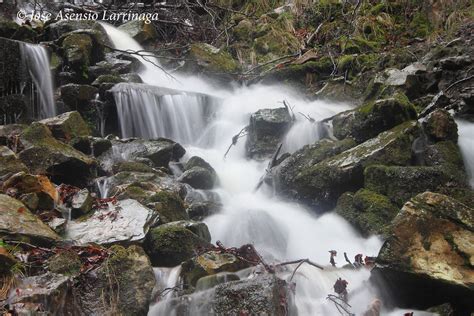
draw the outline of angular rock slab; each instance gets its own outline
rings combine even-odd
[[[157,213],[134,200],[130,199],[126,199],[118,202],[117,206],[110,206],[106,209],[97,210],[93,215],[86,219],[72,221],[68,223],[66,230],[66,238],[74,241],[80,245],[89,243],[108,244],[130,242],[139,242],[143,240],[149,229],[158,222],[158,217]]]
[[[29,211],[24,204],[19,201],[4,194],[0,194],[0,235],[7,235],[16,238],[26,238],[31,239],[32,242],[38,241],[44,243],[50,243],[58,240],[61,238],[38,218]]]
[[[377,266],[372,272],[372,278],[380,284],[388,294],[401,307],[419,308],[424,309],[445,302],[450,302],[463,316],[465,311],[474,310],[474,268],[474,210],[452,198],[445,195],[430,192],[426,192],[418,195],[405,204],[392,223],[391,237],[385,242],[376,260]]]

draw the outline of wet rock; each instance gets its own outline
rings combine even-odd
[[[392,203],[388,197],[366,189],[361,189],[354,193],[344,193],[338,200],[335,211],[360,231],[365,236],[376,235],[387,235],[391,221],[397,214],[400,209]]]
[[[119,29],[123,31],[135,39],[137,42],[142,43],[158,38],[158,34],[153,23],[145,23],[145,21],[139,20],[133,20],[119,26]]]
[[[446,110],[438,109],[433,112],[428,116],[423,124],[424,129],[427,135],[435,141],[442,141],[449,140],[455,142],[456,144],[458,136],[457,129],[457,125],[451,115]]]
[[[45,124],[51,131],[53,136],[59,140],[68,141],[74,138],[84,136],[89,136],[90,132],[89,128],[87,124],[82,118],[80,114],[76,111],[64,113],[52,118],[45,119],[40,121],[40,123]]]
[[[18,159],[17,155],[6,146],[0,146],[0,177],[2,177],[16,173],[21,172],[28,172],[27,167]]]
[[[93,155],[95,158],[101,155],[112,147],[111,141],[103,138],[93,137],[77,137],[70,141],[70,145],[76,149],[87,155]]]
[[[160,138],[155,140],[149,140],[135,139],[119,141],[113,141],[113,148],[109,150],[100,157],[101,165],[104,170],[111,171],[112,166],[116,163],[123,160],[130,161],[137,161],[137,159],[144,158],[149,159],[155,167],[168,167],[169,162],[172,161],[179,160],[185,153],[185,149],[179,144],[171,140],[163,138]],[[121,156],[118,157],[113,153],[120,152]]]
[[[294,185],[295,180],[298,174],[309,167],[314,165],[328,158],[336,155],[357,145],[354,140],[348,138],[341,141],[335,141],[327,139],[320,140],[311,145],[307,145],[295,152],[276,167],[272,169],[273,178],[275,182],[275,187],[277,191],[286,195],[292,195],[290,191]]]
[[[318,211],[328,210],[335,206],[337,198],[344,192],[357,190],[363,186],[363,171],[367,166],[383,163],[397,165],[408,165],[412,160],[411,146],[414,139],[418,136],[419,128],[416,121],[406,122],[359,145],[315,164],[305,166],[287,186],[279,187],[279,191],[289,197],[313,206]]]
[[[246,145],[247,156],[250,158],[262,160],[271,157],[277,149],[284,136],[291,126],[293,120],[286,106],[281,108],[271,109],[262,109],[251,115],[248,129],[248,133]]]
[[[359,143],[376,136],[380,133],[396,126],[406,121],[411,120],[416,118],[416,111],[413,105],[402,95],[396,95],[395,97],[386,99],[378,100],[374,102],[370,102],[357,109],[344,112],[337,115],[333,118],[333,129],[334,135],[339,139],[343,139],[347,137],[352,137]]]
[[[24,204],[19,201],[4,194],[0,194],[0,209],[2,210],[0,213],[0,233],[10,238],[19,239],[24,239],[29,240],[34,243],[51,243],[60,239],[58,235],[55,233],[45,224],[28,210]]]
[[[50,228],[58,234],[62,235],[65,231],[67,222],[67,220],[63,218],[56,217],[47,222],[47,223]]]
[[[92,210],[94,200],[93,198],[87,189],[83,189],[79,191],[72,197],[71,206],[71,218],[75,218],[79,217],[88,213]]]
[[[87,274],[82,283],[77,284],[74,290],[76,294],[78,306],[82,315],[104,315],[108,314],[112,311],[119,315],[146,315],[149,307],[151,296],[155,283],[155,279],[150,262],[142,248],[134,245],[127,248],[118,245],[115,245],[109,248],[111,256],[96,270]]]
[[[216,180],[216,176],[215,172],[213,173],[207,169],[200,167],[195,166],[187,170],[180,176],[178,180],[183,183],[187,183],[196,189],[202,189],[204,190],[211,189],[214,187]]]
[[[79,274],[82,264],[79,256],[76,252],[69,250],[65,250],[60,252],[48,259],[47,264],[48,270],[56,274],[60,274],[68,276],[75,276]]]
[[[468,65],[471,64],[472,60],[471,56],[466,55],[462,55],[460,56],[452,56],[444,58],[439,60],[439,63],[442,69],[452,71],[459,70]]]
[[[467,206],[447,196],[430,192],[425,192],[417,196],[405,204],[392,223],[391,235],[380,251],[376,261],[376,268],[372,270],[372,278],[383,286],[385,292],[394,302],[397,306],[424,309],[443,302],[451,303],[459,315],[467,314],[474,309],[472,298],[474,293],[472,287],[474,275],[472,269],[474,258],[473,240],[474,236],[474,210]]]
[[[223,272],[235,272],[243,269],[249,267],[249,263],[242,260],[232,254],[215,251],[210,250],[187,261],[182,264],[181,276],[183,279],[184,283],[192,286],[196,285],[197,281],[203,277]]]
[[[208,242],[212,241],[211,240],[211,236],[208,228],[206,224],[202,222],[193,221],[189,220],[188,221],[182,220],[183,221],[179,221],[171,222],[160,226],[163,227],[170,227],[174,226],[179,227],[183,227],[189,230],[202,239]]]
[[[61,98],[67,106],[71,109],[80,109],[86,107],[90,101],[94,99],[99,91],[97,88],[89,85],[85,85],[70,83],[72,84],[67,84],[60,87],[60,92]]]
[[[153,168],[146,164],[140,162],[132,161],[121,161],[123,162],[119,162],[112,167],[113,172],[116,174],[116,173],[125,172],[133,172],[150,173],[154,173],[154,172]]]
[[[193,60],[193,64],[188,63],[187,67],[189,71],[204,72],[213,75],[220,75],[228,73],[233,73],[239,70],[239,65],[237,61],[233,59],[231,55],[226,51],[215,47],[206,43],[193,43],[191,45],[188,59]]]
[[[91,64],[93,60],[92,53],[94,43],[92,39],[89,35],[85,34],[69,34],[62,42],[62,48],[65,52],[65,56],[68,64],[76,71],[82,71],[87,70],[87,67]]]
[[[3,191],[7,192],[8,189],[13,188],[17,191],[17,195],[21,197],[19,198],[26,201],[26,205],[32,210],[40,209],[41,210],[49,210],[53,209],[59,197],[55,187],[46,176],[38,175],[33,175],[23,172],[19,172],[10,177],[3,185]],[[31,207],[36,206],[36,209]]]
[[[28,113],[29,104],[29,100],[24,95],[18,94],[12,94],[0,97],[0,114],[2,118],[1,122],[4,124],[13,123],[17,121],[16,117],[21,117],[24,113]]]
[[[190,258],[194,255],[197,248],[202,247],[209,246],[210,244],[187,228],[180,226],[173,225],[169,226],[160,226],[151,229],[146,238],[145,249],[147,252],[153,265],[158,266],[173,267]]]
[[[14,288],[12,296],[10,299],[10,308],[20,315],[40,314],[42,310],[45,313],[53,315],[67,314],[68,310],[71,306],[65,303],[67,300],[69,290],[72,284],[72,280],[70,277],[50,272],[36,276],[28,277],[22,280],[20,285],[15,290]]]
[[[293,302],[294,298],[289,286],[286,281],[280,279],[273,275],[260,275],[254,278],[238,281],[227,282],[218,285],[204,295],[186,295],[170,300],[167,304],[171,309],[180,311],[180,315],[192,315],[194,310],[198,310],[204,314],[229,315],[273,315],[278,316],[297,313]]]
[[[432,313],[435,313],[436,315],[445,316],[454,316],[455,314],[455,312],[453,308],[450,303],[447,303],[432,307],[431,307],[425,311]]]
[[[91,20],[73,20],[67,19],[61,20],[61,18],[58,22],[52,23],[45,28],[45,32],[50,40],[54,40],[59,38],[68,33],[76,31],[90,31],[103,40],[101,41],[107,41],[107,35],[105,30],[98,22]]]
[[[80,187],[85,185],[92,174],[96,164],[94,160],[71,147],[55,139],[48,128],[43,124],[35,122],[29,128],[25,130],[21,136],[21,141],[26,148],[19,153],[20,160],[29,168],[30,172],[37,174],[49,174],[54,182],[71,184]]]
[[[213,275],[205,276],[199,279],[196,284],[196,292],[210,289],[216,286],[217,285],[232,281],[237,281],[241,279],[235,274],[233,273],[223,272],[221,273],[215,274]]]
[[[109,205],[109,208],[96,210],[91,216],[84,219],[73,220],[68,223],[65,238],[72,240],[82,245],[89,243],[105,244],[120,243],[142,242],[150,228],[154,226],[158,220],[158,214],[142,205],[134,200],[129,199],[120,201],[115,205]]]
[[[222,204],[210,201],[205,201],[207,202],[199,202],[191,204],[186,210],[188,214],[190,219],[198,221],[201,221],[206,217],[210,216],[219,212],[222,208]]]
[[[364,173],[365,187],[381,194],[388,196],[393,203],[400,207],[411,198],[420,193],[427,191],[437,191],[440,186],[448,186],[452,183],[456,183],[458,179],[456,175],[445,171],[442,167],[407,166],[390,166],[374,165],[367,168]]]

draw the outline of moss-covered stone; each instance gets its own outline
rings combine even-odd
[[[368,236],[373,234],[382,235],[386,235],[389,229],[390,223],[397,213],[399,209],[393,204],[388,197],[366,189],[360,189],[355,194],[351,193],[344,193],[338,200],[335,211],[358,229],[360,230],[363,235]]]
[[[232,57],[229,53],[225,51],[204,43],[195,43],[191,45],[190,54],[190,58],[195,60],[198,67],[209,73],[231,73],[235,72],[239,70],[239,65]]]
[[[351,136],[358,142],[362,142],[375,136],[382,132],[406,121],[414,119],[418,116],[414,107],[403,94],[396,94],[393,97],[372,102],[368,102],[356,109],[344,112],[337,115],[333,118],[333,126],[334,134],[337,138],[342,139]]]
[[[42,120],[41,123],[46,125],[51,131],[54,137],[61,140],[68,141],[74,138],[84,136],[89,136],[90,132],[89,128],[87,124],[82,118],[78,111],[73,111],[61,114],[55,117]]]
[[[93,40],[89,35],[85,34],[80,34],[78,33],[69,35],[63,40],[62,44],[62,48],[65,52],[65,56],[68,63],[72,68],[79,72],[86,70],[88,66],[92,63],[92,56]]]
[[[438,109],[429,114],[429,115],[424,122],[423,126],[425,131],[427,135],[435,141],[439,141],[448,140],[452,141],[456,143],[458,138],[457,125],[453,118],[446,110]]]
[[[152,265],[173,267],[193,257],[195,250],[199,247],[203,247],[209,245],[207,242],[196,235],[186,228],[178,226],[168,226],[166,227],[160,226],[149,230],[145,244],[145,248],[153,264]]]
[[[151,167],[143,163],[130,161],[122,161],[124,162],[119,162],[112,167],[113,173],[130,172],[151,173],[155,172],[154,171]]]
[[[17,155],[6,146],[0,146],[0,178],[8,174],[14,174],[18,172],[27,172],[28,170],[26,166],[18,159]]]
[[[133,20],[119,26],[119,29],[123,31],[135,39],[137,42],[142,43],[152,40],[157,38],[158,36],[154,23],[146,23],[142,20]]]
[[[60,252],[49,259],[47,263],[48,268],[51,272],[70,276],[74,276],[79,274],[82,264],[80,258],[76,252],[69,250],[65,250]]]

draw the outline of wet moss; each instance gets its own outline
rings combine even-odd
[[[74,276],[79,274],[82,264],[82,263],[77,253],[71,250],[66,250],[59,253],[54,256],[48,260],[48,268],[51,272],[70,276]]]
[[[218,72],[231,73],[235,72],[239,69],[239,65],[232,57],[227,51],[218,49],[207,44],[200,43],[196,43],[191,45],[191,51],[190,49],[191,58],[194,58],[198,64],[213,72]]]

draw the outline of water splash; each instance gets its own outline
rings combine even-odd
[[[52,117],[56,115],[56,111],[53,93],[53,83],[50,68],[50,63],[47,51],[45,48],[40,45],[35,45],[26,43],[22,43],[21,48],[23,60],[27,67],[34,83],[36,87],[36,91],[40,104],[38,118],[41,119]]]

